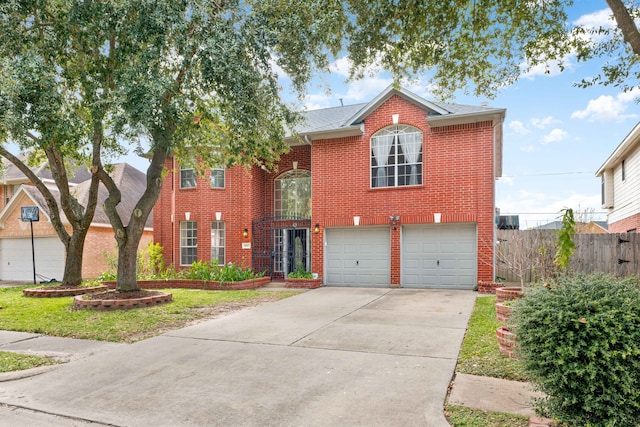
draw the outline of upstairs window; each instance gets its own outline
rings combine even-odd
[[[371,137],[371,188],[422,185],[422,132],[417,128],[406,125],[394,125],[381,130]]]
[[[286,218],[290,219],[311,217],[311,174],[309,171],[296,169],[285,173],[274,181],[274,213],[277,218]]]
[[[191,188],[196,188],[196,176],[194,168],[186,168],[180,167],[180,189]]]
[[[210,184],[211,188],[225,188],[225,168],[212,168],[210,171]]]

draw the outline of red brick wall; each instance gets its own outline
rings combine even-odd
[[[433,223],[433,213],[440,212],[444,223],[478,223],[478,280],[493,280],[492,249],[486,242],[493,241],[494,211],[493,127],[491,121],[430,129],[426,120],[427,112],[398,96],[393,96],[364,120],[364,136],[312,141],[311,145],[295,147],[281,158],[277,172],[267,173],[256,167],[250,169],[234,167],[226,171],[226,189],[210,189],[208,175],[198,179],[196,189],[179,190],[179,166],[169,159],[165,165],[170,172],[165,179],[154,217],[155,241],[165,246],[166,264],[179,264],[179,221],[184,220],[186,211],[191,212],[191,220],[198,220],[198,257],[205,260],[210,258],[210,235],[209,224],[217,211],[223,212],[227,235],[227,260],[251,266],[251,251],[241,248],[243,242],[250,242],[252,238],[241,238],[244,227],[252,231],[252,220],[273,215],[273,181],[278,175],[293,169],[293,160],[298,162],[297,169],[312,170],[312,225],[320,224],[321,233],[312,234],[312,271],[323,273],[323,231],[325,227],[353,226],[353,216],[361,216],[361,225],[389,225],[389,215],[399,215],[403,224]],[[423,131],[423,186],[372,189],[370,185],[370,136],[392,123],[392,114],[399,114],[399,123],[413,126]],[[400,285],[400,224],[391,236],[391,285]],[[170,222],[174,213],[175,223]]]
[[[492,248],[480,243],[493,240],[494,208],[493,142],[492,122],[486,122],[430,129],[427,123],[425,111],[395,95],[364,121],[365,133],[362,138],[353,137],[313,142],[313,216],[312,223],[320,223],[322,227],[353,226],[353,216],[361,216],[360,225],[389,224],[389,215],[399,215],[403,224],[426,223],[433,222],[433,213],[442,213],[442,222],[478,222],[478,280],[493,280],[492,260]],[[392,124],[392,114],[399,114],[399,124],[406,124],[421,129],[423,133],[423,186],[372,189],[370,185],[370,137],[379,130]],[[392,284],[400,284],[400,246],[397,228],[392,234],[391,279]],[[314,241],[312,249],[314,264],[322,262],[324,249],[321,241]]]
[[[637,232],[640,231],[640,213],[609,224],[608,227],[608,231],[612,233],[625,233],[634,230]]]
[[[113,260],[117,260],[117,248],[113,229],[109,227],[91,227],[85,240],[85,244],[83,254],[83,261],[82,274],[83,278],[97,278],[104,272],[112,270],[107,261],[109,255]],[[138,252],[146,249],[148,243],[153,241],[153,231],[145,231],[141,239],[138,248]]]

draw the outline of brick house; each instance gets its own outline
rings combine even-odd
[[[0,194],[4,195],[0,212],[0,280],[10,280],[29,281],[33,279],[33,266],[31,236],[31,225],[21,220],[21,207],[26,206],[37,206],[39,211],[39,221],[33,223],[35,261],[37,280],[62,279],[64,270],[65,249],[51,223],[49,209],[44,198],[36,187],[30,183],[26,176],[11,164],[7,164],[4,176],[0,183]],[[113,257],[118,255],[113,230],[106,215],[101,207],[107,195],[106,189],[101,185],[96,211],[85,241],[82,271],[83,278],[95,278],[108,269],[107,254]],[[123,218],[128,218],[136,202],[146,187],[146,175],[126,163],[116,164],[112,175],[122,192],[124,198],[118,208]],[[88,194],[90,175],[86,168],[79,168],[70,179],[70,184],[80,205],[86,206]],[[32,169],[52,192],[55,198],[59,198],[59,192],[48,168],[45,165]],[[150,218],[140,244],[141,248],[145,247],[153,238],[152,224],[153,220]],[[71,233],[71,226],[66,227]]]
[[[608,210],[607,220],[608,224],[608,231],[613,233],[639,232],[640,226],[640,122],[632,130],[614,150],[610,156],[598,170],[595,175],[601,178],[601,201],[602,207]]]
[[[154,215],[154,240],[165,248],[165,262],[186,269],[193,261],[217,259],[219,263],[235,262],[267,273],[275,281],[299,267],[318,274],[326,285],[347,286],[474,288],[479,280],[493,280],[493,247],[495,228],[495,180],[501,176],[502,126],[506,111],[501,109],[430,102],[406,90],[389,87],[369,103],[330,108],[307,112],[305,122],[296,129],[297,138],[290,137],[290,152],[282,156],[275,174],[256,168],[213,169],[204,176],[197,176],[192,169],[181,168],[176,158],[169,158],[165,166],[168,171]]]

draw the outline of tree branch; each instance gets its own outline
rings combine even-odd
[[[0,145],[0,155],[6,158],[20,170],[37,188],[46,200],[49,211],[49,216],[54,227],[59,237],[65,245],[70,240],[70,236],[67,232],[62,222],[59,212],[59,207],[52,193],[35,173],[17,157],[8,151],[4,146]]]
[[[628,42],[631,47],[633,52],[636,56],[640,56],[640,35],[639,31],[622,0],[607,0],[607,3],[612,11],[618,27],[622,31],[625,41]]]

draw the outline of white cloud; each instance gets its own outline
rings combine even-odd
[[[513,120],[508,123],[508,127],[517,134],[520,135],[525,135],[529,133],[531,133],[530,132],[521,121],[517,120]]]
[[[533,145],[526,145],[528,146],[524,146],[520,147],[520,151],[527,153],[532,152],[536,149],[535,148]]]
[[[556,119],[555,120],[552,116],[548,116],[541,119],[536,118],[532,118],[530,121],[531,125],[539,129],[545,129],[551,125],[555,123],[560,123],[560,121]]]
[[[597,28],[601,27],[608,28],[612,28],[616,25],[613,19],[611,10],[609,8],[605,8],[589,14],[583,15],[574,21],[574,25],[583,26],[589,28]]]
[[[337,74],[346,78],[349,77],[350,70],[352,66],[352,63],[347,55],[343,57],[338,59],[334,62],[330,64],[329,69],[331,73]]]
[[[528,79],[533,80],[537,76],[555,76],[559,75],[564,71],[571,69],[573,66],[572,59],[574,55],[573,53],[562,58],[562,63],[564,67],[564,70],[560,68],[560,67],[557,63],[548,61],[529,68],[526,72],[522,74],[522,77]],[[522,68],[527,69],[528,65],[524,64]]]
[[[590,100],[586,108],[582,110],[575,111],[571,114],[571,118],[587,120],[592,122],[599,121],[620,121],[625,119],[637,117],[637,114],[624,114],[627,109],[627,104],[632,103],[636,97],[640,96],[640,92],[638,89],[625,93],[620,93],[615,97],[607,95],[603,95],[595,99]]]
[[[562,129],[556,128],[551,131],[551,132],[544,136],[543,137],[543,144],[547,144],[556,142],[560,142],[568,138],[568,133]]]

